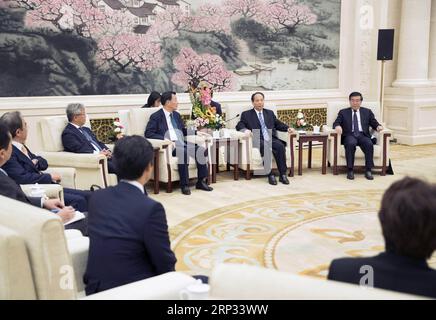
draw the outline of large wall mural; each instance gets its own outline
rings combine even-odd
[[[52,96],[75,95],[136,94],[170,90],[184,92],[191,80],[206,80],[218,91],[325,89],[337,88],[339,74],[340,0],[129,0],[0,0],[0,96]]]

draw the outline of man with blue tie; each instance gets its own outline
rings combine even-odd
[[[169,140],[173,142],[173,156],[178,158],[178,169],[180,177],[180,182],[181,190],[184,195],[190,195],[191,193],[189,186],[189,173],[188,169],[189,161],[189,157],[195,158],[197,166],[198,180],[196,184],[196,188],[205,191],[212,191],[213,189],[206,182],[208,175],[207,150],[197,145],[185,142],[185,136],[187,135],[187,131],[180,115],[177,111],[178,105],[177,97],[175,92],[166,92],[162,94],[161,102],[164,108],[151,115],[145,131],[145,137],[150,139]]]
[[[111,152],[105,144],[99,141],[91,130],[84,126],[86,122],[86,113],[84,105],[79,103],[72,103],[67,106],[66,112],[69,123],[62,132],[62,141],[65,151],[76,153],[87,153],[102,154],[107,157],[108,169],[109,173],[113,173],[116,174],[116,170],[114,165],[111,160],[112,156]]]
[[[350,108],[342,109],[339,113],[337,118],[333,125],[337,133],[342,136],[341,141],[345,148],[348,173],[347,174],[347,179],[354,180],[354,163],[356,148],[358,146],[360,147],[365,155],[365,177],[369,180],[373,180],[372,169],[374,166],[373,156],[374,148],[369,129],[370,127],[379,132],[383,130],[383,128],[375,118],[374,114],[370,109],[362,107],[363,97],[361,93],[357,92],[354,92],[349,95]]]
[[[89,253],[84,281],[88,295],[159,275],[175,270],[176,257],[171,249],[165,210],[162,204],[148,197],[144,187],[153,173],[153,148],[150,142],[143,137],[137,136],[128,136],[116,142],[114,150],[114,160],[117,165],[118,175],[120,180],[117,186],[111,187],[94,192],[90,199],[88,232],[90,240]]]
[[[286,173],[287,173],[286,156],[286,143],[278,138],[277,131],[289,132],[293,132],[293,129],[278,119],[275,115],[273,111],[264,108],[264,101],[265,95],[261,92],[257,92],[252,95],[251,99],[254,109],[242,112],[240,120],[236,127],[237,130],[245,132],[250,135],[254,130],[253,147],[259,149],[260,152],[264,160],[264,167],[267,172],[269,184],[273,185],[277,185],[277,181],[271,169],[271,153],[273,154],[276,161],[279,173],[279,181],[287,186],[289,183]],[[259,135],[255,134],[259,131]]]

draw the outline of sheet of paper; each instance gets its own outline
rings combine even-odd
[[[63,224],[65,225],[63,226],[68,225],[75,222],[85,219],[85,215],[81,212],[80,211],[76,211],[74,217],[74,218],[69,221]]]

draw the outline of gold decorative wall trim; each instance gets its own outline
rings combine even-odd
[[[327,107],[322,107],[320,108],[301,108],[304,115],[306,121],[308,125],[308,130],[313,130],[313,125],[320,126],[327,124]],[[292,109],[284,109],[278,110],[278,116],[279,120],[285,123],[290,126],[294,124],[297,118],[298,111],[300,108],[296,107],[292,107]]]
[[[113,123],[115,119],[116,118],[104,118],[100,119],[91,119],[90,121],[92,130],[96,136],[98,140],[106,144],[115,142],[110,138],[113,136],[113,132],[115,128],[114,124]]]

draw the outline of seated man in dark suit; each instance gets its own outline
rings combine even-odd
[[[48,168],[48,163],[44,158],[37,156],[31,152],[25,144],[26,143],[28,131],[26,122],[18,111],[5,113],[0,119],[0,122],[8,128],[13,140],[12,155],[8,162],[4,164],[3,169],[7,172],[8,176],[14,180],[18,184],[46,184],[59,183],[61,180],[61,175],[54,173],[41,173]],[[83,212],[88,212],[88,198],[90,195],[90,191],[87,192],[68,188],[64,188],[64,196],[65,204],[73,207],[77,210]]]
[[[222,109],[221,104],[215,101],[211,100],[211,104],[210,102],[211,107],[215,108],[216,112],[216,114],[220,115],[221,117],[222,115]],[[214,94],[213,90],[211,90],[211,98],[213,98],[213,94]]]
[[[62,142],[65,151],[74,153],[101,154],[106,155],[108,162],[108,172],[116,174],[116,170],[111,160],[112,156],[111,152],[105,144],[99,141],[91,130],[83,125],[86,123],[86,114],[84,104],[74,103],[67,106],[66,112],[69,123],[64,130],[62,134]]]
[[[84,281],[86,285],[86,291],[88,295],[165,273],[175,270],[176,257],[171,250],[165,211],[162,205],[147,196],[144,187],[153,173],[153,147],[145,138],[138,136],[129,136],[117,141],[115,146],[114,155],[120,181],[117,186],[97,191],[91,197],[89,213],[89,233],[90,241],[89,256]]]
[[[189,187],[188,155],[194,157],[196,161],[198,173],[198,180],[195,188],[206,191],[212,191],[213,189],[207,185],[206,180],[208,176],[207,151],[202,147],[185,142],[185,137],[187,134],[187,130],[179,113],[176,111],[178,107],[177,97],[175,92],[164,92],[161,101],[164,108],[152,114],[145,130],[145,137],[150,139],[169,140],[173,141],[173,156],[177,156],[178,160],[178,167],[180,178],[180,185],[183,194],[187,195],[191,194]]]
[[[361,258],[344,258],[331,261],[328,279],[412,294],[436,298],[436,270],[430,268],[426,262],[436,249],[436,187],[420,180],[406,177],[400,181],[394,183],[384,194],[379,212],[379,217],[385,242],[385,252],[375,257]]]
[[[373,156],[374,148],[369,129],[370,127],[379,132],[384,129],[383,128],[376,119],[372,111],[361,106],[364,97],[358,92],[354,92],[349,95],[350,107],[340,111],[336,120],[333,125],[333,127],[339,135],[342,135],[342,143],[345,147],[348,172],[347,177],[350,180],[354,180],[354,163],[356,148],[358,146],[360,147],[365,155],[365,177],[369,180],[373,180],[373,176],[371,171],[374,166]]]
[[[264,167],[268,176],[268,180],[271,185],[277,185],[277,181],[271,169],[271,150],[276,161],[279,173],[279,181],[286,185],[290,183],[287,177],[286,150],[286,143],[277,137],[277,131],[294,132],[291,128],[279,120],[278,120],[273,111],[264,108],[264,94],[260,92],[257,92],[252,95],[251,99],[254,109],[242,112],[240,120],[236,127],[237,131],[242,131],[248,134],[254,133],[253,142],[253,147],[258,149],[264,159]]]
[[[61,218],[64,224],[74,218],[75,210],[73,207],[65,207],[59,199],[49,199],[38,197],[27,197],[19,185],[9,177],[2,167],[10,158],[12,153],[12,149],[11,136],[7,127],[0,123],[0,195],[22,202],[41,208],[44,208],[48,210],[57,211],[57,215]],[[77,229],[86,235],[86,220],[81,220],[65,226],[65,229]]]

